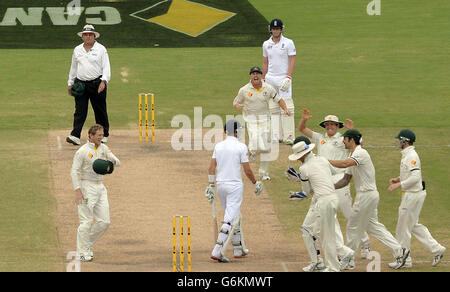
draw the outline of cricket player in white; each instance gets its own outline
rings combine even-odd
[[[313,117],[308,109],[303,110],[302,118],[299,124],[299,130],[309,138],[317,145],[318,155],[322,156],[330,160],[344,160],[349,157],[349,152],[345,147],[342,136],[338,131],[339,128],[353,129],[354,125],[353,121],[346,118],[347,124],[345,124],[339,120],[337,116],[333,115],[327,115],[319,125],[326,129],[325,133],[318,133],[306,127],[306,122]],[[347,229],[348,227],[348,221],[352,212],[352,199],[350,189],[350,184],[340,189],[336,190],[339,202],[339,208],[347,221]],[[366,259],[370,251],[370,240],[366,231],[362,239],[361,258]],[[343,178],[345,170],[346,169],[334,168],[333,173],[333,179],[334,183]],[[344,241],[343,237],[338,237],[341,232],[337,232],[337,236],[338,246],[344,245]],[[340,230],[340,226],[335,226]],[[347,232],[347,241],[349,240]]]
[[[245,256],[248,252],[244,247],[242,243],[242,235],[240,225],[241,219],[240,208],[242,203],[244,186],[242,181],[241,170],[241,164],[248,179],[255,185],[255,194],[258,195],[263,191],[263,184],[255,179],[254,175],[250,167],[248,159],[248,150],[246,145],[238,140],[239,130],[242,126],[235,120],[229,120],[225,126],[225,130],[227,137],[224,141],[220,142],[215,146],[208,172],[208,177],[209,185],[205,191],[205,195],[210,202],[215,199],[215,182],[217,185],[217,191],[224,213],[224,219],[218,235],[217,241],[211,254],[211,259],[221,262],[227,262],[229,261],[225,254],[230,241],[233,243],[234,255],[237,258]]]
[[[396,137],[399,142],[399,148],[402,149],[402,157],[400,165],[400,176],[395,178],[390,179],[388,193],[398,188],[402,189],[402,197],[400,206],[396,231],[396,237],[401,245],[409,249],[411,244],[411,236],[414,235],[425,247],[433,256],[432,266],[436,266],[441,260],[446,249],[433,238],[426,226],[418,223],[419,217],[426,195],[425,184],[422,180],[421,167],[421,162],[413,144],[416,139],[415,133],[408,129],[402,129]],[[412,264],[411,257],[408,257],[403,268],[411,268]],[[390,263],[389,267],[395,267],[395,263]]]
[[[269,105],[271,117],[271,121],[273,130],[273,140],[283,142],[289,145],[292,145],[295,135],[294,104],[292,96],[292,76],[294,72],[296,61],[296,49],[294,43],[291,39],[285,37],[282,33],[284,26],[280,19],[273,19],[270,23],[269,28],[271,36],[268,40],[263,43],[263,60],[262,64],[263,78],[268,83],[274,87],[277,92],[284,100],[288,109],[291,114],[287,115],[281,110],[279,105],[275,101],[270,101]]]
[[[271,155],[264,155],[270,152],[272,148],[271,129],[269,107],[269,102],[272,101],[280,105],[286,115],[291,115],[290,111],[288,110],[284,101],[277,93],[273,87],[262,80],[262,72],[261,68],[255,66],[250,69],[250,82],[241,88],[238,93],[233,102],[233,106],[239,111],[243,110],[243,117],[246,123],[246,127],[249,137],[249,142],[248,146],[250,153],[250,160],[254,160],[255,155],[259,152],[260,156],[259,177],[263,180],[270,180],[269,171],[269,166]]]
[[[337,225],[336,213],[338,205],[338,199],[334,187],[331,170],[332,168],[326,158],[318,156],[311,152],[316,145],[312,143],[305,137],[299,137],[305,139],[297,139],[294,141],[301,141],[294,144],[292,148],[293,154],[289,155],[289,160],[294,161],[299,160],[303,163],[299,168],[298,175],[302,183],[302,190],[309,196],[313,196],[310,208],[302,226],[302,232],[306,248],[312,260],[312,264],[304,269],[304,271],[311,271],[318,269],[317,265],[321,264],[318,260],[318,256],[316,252],[315,243],[316,239],[314,235],[318,235],[322,245],[322,249],[324,253],[324,263],[326,267],[323,271],[332,271],[336,272],[341,270],[341,265],[338,261],[336,243],[336,232],[335,227]],[[354,252],[350,249],[346,248],[348,250],[347,263],[353,256]]]
[[[104,133],[102,125],[95,125],[90,128],[88,133],[89,137],[88,142],[81,147],[75,154],[71,170],[71,176],[78,206],[78,211],[80,223],[77,232],[77,255],[81,261],[91,261],[93,258],[93,246],[98,239],[104,234],[110,223],[109,206],[106,187],[103,184],[103,176],[94,172],[93,168],[93,164],[96,159],[102,159],[109,160],[117,166],[120,166],[120,161],[102,141]]]
[[[334,185],[337,190],[349,184],[352,177],[354,177],[354,184],[356,192],[356,196],[353,206],[353,211],[348,223],[349,240],[347,246],[356,251],[360,243],[365,231],[372,235],[389,248],[390,248],[396,260],[395,270],[401,268],[405,263],[406,259],[409,255],[410,250],[401,246],[384,225],[378,222],[377,207],[379,200],[379,194],[376,187],[375,170],[370,156],[368,152],[360,146],[362,139],[361,133],[354,129],[346,131],[343,135],[345,147],[351,152],[350,157],[344,160],[329,160],[332,165],[339,168],[347,168],[344,177]],[[348,264],[354,267],[354,259]]]

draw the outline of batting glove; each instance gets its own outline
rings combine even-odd
[[[305,199],[306,197],[307,199],[307,195],[306,194],[302,192],[298,192],[290,191],[289,200],[294,201],[299,201],[299,202]]]
[[[289,168],[285,173],[285,175],[288,180],[300,182],[301,180],[300,172],[299,174],[293,167],[289,167]]]
[[[286,92],[288,91],[291,85],[291,78],[292,77],[288,76],[286,78],[281,81],[280,86],[280,90]]]
[[[209,185],[205,190],[205,196],[210,204],[211,203],[212,203],[215,197],[215,185],[213,184],[209,184]]]
[[[264,187],[263,183],[260,181],[258,181],[254,184],[255,188],[255,195],[257,196],[263,191]]]

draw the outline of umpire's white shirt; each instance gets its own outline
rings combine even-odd
[[[93,167],[93,162],[97,159],[103,159],[108,160],[111,158],[116,161],[116,166],[120,166],[120,162],[118,158],[112,153],[108,146],[104,144],[100,144],[98,148],[95,147],[95,144],[88,141],[87,143],[80,147],[78,151],[75,153],[71,170],[71,174],[74,190],[78,189],[82,186],[80,180],[84,180],[97,182],[101,182],[103,179],[103,175],[98,174],[94,172]]]
[[[110,82],[111,72],[109,58],[106,48],[102,45],[96,41],[91,49],[88,51],[84,50],[83,44],[78,45],[73,51],[72,60],[68,81],[68,86],[73,86],[75,78],[84,81],[90,81],[102,76],[101,79],[107,82]]]
[[[350,156],[356,163],[356,165],[346,169],[345,173],[354,176],[354,183],[356,192],[377,191],[376,183],[375,170],[370,156],[368,152],[359,145],[358,145]]]
[[[299,172],[301,177],[302,185],[302,189],[309,190],[309,194],[313,193],[316,198],[319,198],[328,195],[334,194],[335,190],[331,170],[331,165],[326,158],[311,153],[305,158],[305,162],[299,168]],[[308,184],[310,186],[304,186]]]
[[[263,56],[268,58],[268,71],[266,77],[267,79],[267,75],[277,77],[286,77],[288,73],[289,65],[289,56],[293,56],[296,55],[296,49],[293,41],[292,40],[281,35],[279,43],[274,42],[271,37],[263,43]]]
[[[400,167],[400,177],[401,187],[403,191],[408,192],[417,192],[422,191],[423,187],[422,185],[421,164],[420,159],[416,151],[414,146],[410,146],[402,150],[402,157]]]
[[[343,143],[343,139],[342,135],[338,132],[333,136],[329,137],[326,133],[322,134],[313,131],[312,134],[311,143],[316,144],[318,150],[318,155],[322,156],[330,160],[344,160],[349,157],[349,151],[345,147]],[[345,169],[341,168],[337,168],[333,167],[333,173],[344,173]]]
[[[246,145],[233,136],[228,136],[224,141],[220,142],[215,146],[212,158],[216,159],[217,166],[216,181],[218,183],[238,183],[243,184],[242,180],[241,169],[241,164],[249,161],[248,158],[248,150]]]

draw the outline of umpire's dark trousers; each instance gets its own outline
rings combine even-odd
[[[91,81],[82,81],[78,79],[75,79],[75,82],[83,82],[85,86],[84,94],[80,97],[75,97],[75,109],[73,127],[71,134],[73,136],[80,138],[83,126],[86,120],[88,112],[88,105],[90,100],[94,112],[95,118],[96,123],[102,125],[104,128],[104,137],[109,137],[109,124],[107,112],[106,98],[107,92],[107,85],[101,93],[97,93],[101,80],[99,76],[98,78]]]

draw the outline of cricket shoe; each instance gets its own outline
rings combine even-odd
[[[229,259],[222,255],[221,255],[218,257],[212,255],[211,258],[212,259],[222,263],[228,263],[229,261]]]
[[[265,175],[261,177],[262,182],[263,181],[267,181],[271,180],[270,176],[266,175]]]
[[[93,260],[93,258],[88,254],[84,254],[86,255],[81,255],[79,256],[79,260],[82,262],[89,262]]]
[[[437,265],[438,265],[438,264],[441,260],[443,257],[444,252],[445,254],[446,249],[444,246],[443,248],[439,253],[435,255],[433,259],[432,264],[433,267]]]
[[[405,265],[406,261],[410,254],[410,250],[405,248],[402,248],[401,255],[396,258],[396,265],[393,267],[391,267],[395,269],[399,269],[401,268]]]
[[[347,268],[353,259],[355,253],[354,251],[350,251],[341,261],[340,264],[340,270],[344,270],[347,269]]]
[[[303,268],[302,268],[304,272],[308,272],[319,271],[326,269],[326,267],[323,262],[323,259],[321,258],[319,258],[317,264],[316,262],[312,262],[307,266]]]
[[[400,268],[405,269],[412,268],[412,263],[408,261]],[[393,262],[388,264],[389,267],[395,269],[395,268],[398,264],[397,261],[395,261]]]
[[[249,254],[249,250],[247,249],[236,249],[234,252],[234,258],[241,258],[245,257]]]
[[[370,251],[370,246],[366,246],[362,248],[361,247],[361,251],[360,255],[361,259],[368,259],[369,254],[371,250]]]
[[[80,138],[74,137],[76,136],[68,135],[70,136],[66,137],[66,142],[74,145],[78,146],[82,143],[81,142]]]

